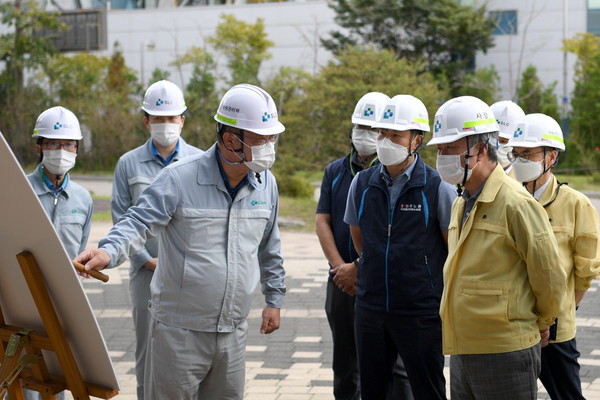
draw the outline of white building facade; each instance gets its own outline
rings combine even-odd
[[[328,36],[329,31],[341,29],[334,22],[335,14],[325,0],[313,0],[270,2],[227,0],[231,4],[215,5],[216,0],[55,0],[46,7],[55,10],[55,3],[66,9],[75,7],[74,1],[81,7],[106,6],[103,1],[112,1],[107,12],[107,49],[98,53],[109,56],[114,50],[115,43],[119,43],[128,66],[142,74],[141,81],[147,83],[154,68],[170,71],[169,79],[182,86],[186,85],[192,68],[176,68],[170,64],[193,46],[210,49],[206,42],[221,21],[221,14],[230,14],[248,23],[255,23],[258,17],[263,19],[268,38],[276,44],[269,50],[273,57],[262,65],[260,77],[266,81],[282,66],[300,68],[312,73],[316,72],[331,59],[331,54],[320,46],[319,38]],[[466,5],[487,4],[487,9],[497,21],[498,28],[494,34],[495,46],[485,54],[481,53],[476,56],[476,68],[494,66],[500,77],[498,99],[514,99],[523,70],[530,65],[535,66],[544,86],[557,82],[556,91],[557,98],[568,103],[573,87],[575,55],[562,52],[563,38],[573,38],[576,34],[585,32],[600,33],[600,0],[457,0]],[[175,6],[174,2],[198,5]],[[224,66],[224,60],[216,59],[219,64]],[[131,8],[140,6],[147,8]]]

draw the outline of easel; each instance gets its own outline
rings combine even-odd
[[[74,399],[79,400],[90,399],[90,396],[108,400],[118,394],[117,390],[104,388],[96,385],[83,382],[81,375],[57,315],[38,265],[33,255],[29,252],[25,251],[16,256],[47,334],[35,332],[19,327],[6,325],[1,308],[0,310],[0,399],[4,399],[4,393],[8,392],[11,400],[24,400],[22,387],[40,392],[42,399],[46,400],[57,399],[56,394],[64,390],[70,390]],[[42,350],[54,352],[64,374],[64,378],[49,374],[47,367],[42,354]],[[25,355],[21,357],[23,351]]]

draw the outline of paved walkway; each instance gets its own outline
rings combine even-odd
[[[249,319],[249,336],[248,340],[246,400],[333,400],[331,367],[332,351],[331,336],[324,310],[325,291],[327,276],[327,267],[315,234],[284,231],[281,236],[287,274],[286,281],[288,292],[282,315],[282,327],[272,335],[259,335],[259,329],[263,298],[258,292],[255,297]],[[105,284],[91,279],[85,280],[83,284],[104,336],[121,385],[121,394],[116,398],[124,400],[135,400],[134,351],[134,337],[128,290],[128,264],[106,272],[110,275],[110,281]],[[600,400],[600,281],[595,281],[578,312],[578,346],[581,353],[581,374],[585,398],[589,400]],[[112,224],[94,222],[88,247],[97,247],[97,241],[107,233]],[[89,181],[89,189],[100,195],[107,195],[111,185],[98,186],[98,182]],[[538,399],[549,399],[542,386]],[[592,199],[596,208],[600,210],[600,199]],[[77,181],[87,186],[88,182]]]
[[[257,294],[249,319],[246,400],[332,400],[331,345],[331,336],[323,308],[327,273],[326,264],[315,235],[307,233],[282,232],[282,239],[287,275],[288,294],[285,307],[282,311],[282,328],[269,336],[258,334],[263,297]],[[106,272],[110,275],[110,281],[106,285],[92,279],[84,280],[83,284],[100,325],[121,384],[121,393],[118,398],[124,400],[135,400],[135,394],[133,326],[131,320],[130,304],[128,292],[128,266],[124,265]],[[600,398],[600,295],[597,291],[600,283],[596,281],[579,311],[578,344],[581,352],[582,376],[585,397],[589,400]],[[97,242],[110,228],[110,223],[94,223],[89,245],[94,248]],[[542,387],[539,398],[547,399]]]

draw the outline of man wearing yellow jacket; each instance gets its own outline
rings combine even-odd
[[[563,295],[562,306],[552,330],[551,343],[542,349],[541,368],[540,379],[553,400],[572,400],[583,399],[579,370],[578,358],[580,354],[577,349],[575,337],[576,331],[576,309],[590,286],[592,280],[600,273],[599,236],[599,222],[598,213],[586,196],[557,181],[550,169],[558,163],[558,152],[565,150],[562,130],[555,120],[545,114],[529,114],[517,124],[513,135],[508,144],[514,148],[508,156],[512,163],[516,179],[524,184],[526,188],[544,208],[547,213],[558,243],[562,266],[567,276],[567,288]]]
[[[507,176],[497,162],[497,146],[498,124],[489,106],[477,98],[465,95],[448,101],[436,112],[433,138],[428,144],[438,146],[437,168],[443,180],[458,186],[459,196],[453,204],[448,234],[448,257],[444,266],[444,288],[440,309],[442,324],[443,353],[450,355],[451,399],[520,399],[535,400],[537,396],[537,379],[540,371],[541,341],[547,341],[550,327],[559,311],[566,286],[566,275],[560,264],[557,244],[544,209],[513,179]]]

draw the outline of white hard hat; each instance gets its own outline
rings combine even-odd
[[[369,92],[360,98],[356,105],[353,113],[351,122],[354,124],[371,126],[375,123],[387,101],[389,101],[389,96],[379,92]]]
[[[509,100],[505,100],[494,103],[490,107],[497,121],[499,128],[499,137],[507,139],[511,138],[515,129],[516,124],[526,115],[519,105]]]
[[[434,120],[434,125],[433,138],[426,145],[433,145],[449,143],[456,141],[464,137],[486,133],[498,132],[499,128],[495,117],[489,106],[481,100],[472,96],[461,96],[449,100],[440,107],[436,113]]]
[[[239,84],[234,86],[226,92],[221,101],[214,119],[218,122],[225,125],[252,132],[261,135],[271,135],[278,134],[284,131],[285,127],[279,122],[277,110],[275,103],[270,95],[264,90],[256,86],[248,84]]]
[[[49,139],[81,140],[82,136],[79,121],[73,112],[61,106],[57,106],[46,110],[40,114],[36,121],[32,137],[41,137]]]
[[[143,110],[150,115],[159,116],[174,116],[181,115],[187,108],[182,91],[176,84],[166,80],[161,80],[149,86],[145,93],[143,101],[142,110]]]
[[[527,148],[542,147],[552,147],[561,151],[565,150],[563,135],[561,127],[552,117],[539,113],[527,114],[517,125],[507,145],[514,147],[523,147]]]
[[[388,101],[384,107],[382,112],[378,117],[377,121],[372,128],[379,128],[390,129],[399,131],[412,130],[417,130],[429,132],[430,128],[427,109],[421,100],[411,95],[400,94],[395,96]]]

